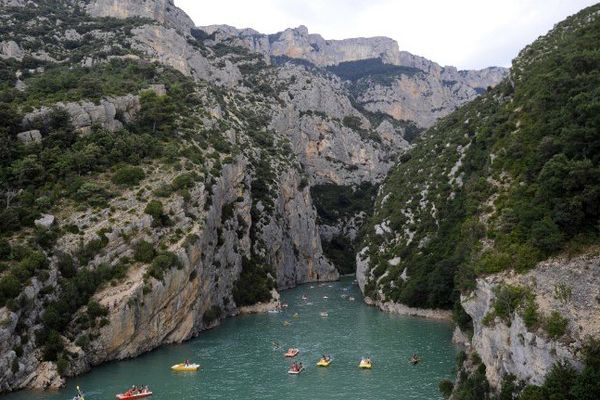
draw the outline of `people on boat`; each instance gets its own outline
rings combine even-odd
[[[84,396],[82,392],[81,391],[79,386],[77,386],[76,389],[77,389],[77,393],[73,400],[84,400]]]

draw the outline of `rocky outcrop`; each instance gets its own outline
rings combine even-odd
[[[579,352],[587,337],[600,338],[600,305],[598,301],[600,294],[600,256],[592,255],[569,259],[559,258],[540,263],[536,268],[525,274],[505,273],[478,279],[476,288],[472,294],[460,298],[465,311],[473,318],[474,333],[471,343],[474,350],[478,353],[486,367],[486,376],[491,385],[498,388],[505,374],[513,374],[520,380],[533,384],[539,385],[556,362],[566,361],[577,368],[581,367],[581,356]],[[485,321],[485,317],[491,312],[497,289],[503,285],[520,286],[531,292],[535,299],[536,309],[541,318],[547,318],[554,310],[568,320],[565,334],[558,338],[551,338],[542,327],[528,329],[518,311],[511,315],[510,321],[504,321],[497,317],[491,322]]]
[[[293,287],[300,283],[323,280],[336,280],[339,276],[336,270],[323,255],[316,222],[316,212],[313,207],[309,189],[307,186],[300,190],[301,178],[295,170],[289,170],[282,175],[279,182],[279,195],[275,203],[275,215],[279,218],[272,218],[268,224],[262,228],[262,238],[268,245],[268,263],[276,267],[277,286],[282,289]]]
[[[36,129],[34,130],[28,130],[30,131],[21,132],[17,134],[17,138],[23,143],[27,144],[34,143],[40,143],[42,140],[42,136],[40,131]]]
[[[9,41],[4,41],[0,42],[0,58],[4,59],[13,58],[21,61],[25,53],[21,47],[16,42],[12,40],[7,40]]]
[[[194,23],[182,10],[175,6],[173,0],[92,0],[86,7],[86,11],[93,17],[131,18],[135,17],[151,19],[179,30],[185,34],[189,34],[190,30],[194,27]]]
[[[135,95],[126,95],[128,96],[112,97],[103,99],[97,104],[87,101],[73,102],[65,103],[61,102],[57,103],[52,107],[43,107],[24,116],[22,123],[23,127],[37,127],[41,124],[44,125],[54,109],[63,109],[69,114],[72,125],[79,133],[84,134],[91,132],[92,126],[97,125],[102,127],[111,131],[116,131],[123,128],[123,124],[131,122],[140,108],[139,96]],[[30,141],[36,141],[38,137],[35,132],[39,133],[38,129],[21,133],[23,140],[30,139]]]
[[[223,60],[223,67],[215,67],[198,48],[191,45],[186,37],[175,29],[161,25],[145,25],[132,30],[132,47],[143,53],[152,60],[168,65],[188,76],[230,86],[236,85],[241,78],[240,70],[229,60]]]
[[[304,59],[318,66],[326,66],[335,65],[345,62],[376,58],[380,58],[387,63],[399,65],[405,65],[409,64],[420,65],[419,61],[425,59],[419,58],[413,59],[410,53],[400,51],[397,42],[392,39],[385,37],[357,38],[338,40],[326,40],[318,34],[309,34],[307,27],[301,26],[270,35],[265,35],[251,29],[239,30],[233,27],[225,25],[211,25],[200,28],[210,34],[214,34],[216,40],[235,38],[238,43],[257,52],[272,56],[285,56],[291,58]]]
[[[357,102],[370,111],[384,113],[398,120],[410,120],[425,128],[431,126],[437,119],[450,113],[460,105],[473,99],[489,87],[498,84],[508,73],[507,68],[495,67],[478,70],[459,70],[450,66],[443,67],[436,63],[421,57],[399,50],[397,42],[387,37],[358,38],[339,40],[326,40],[317,34],[309,34],[307,28],[302,26],[272,35],[264,35],[250,29],[238,30],[232,27],[223,25],[214,25],[201,28],[214,37],[214,42],[228,41],[265,55],[267,62],[272,57],[285,57],[305,60],[319,67],[327,67],[356,62],[354,74],[360,77],[361,66],[357,62],[368,60],[380,60],[383,64],[409,68],[392,72],[387,71],[382,83],[381,77],[372,78],[367,71],[359,80],[349,83],[350,91],[355,93]]]
[[[316,183],[334,183],[340,185],[347,185],[364,181],[377,182],[383,178],[393,163],[393,157],[397,152],[407,149],[409,145],[403,138],[404,131],[388,123],[383,123],[374,130],[369,120],[353,107],[339,80],[311,74],[302,67],[287,65],[278,70],[278,77],[281,81],[290,82],[286,91],[279,95],[284,100],[287,106],[277,110],[271,124],[276,131],[288,137],[294,151],[307,171]],[[352,117],[358,126],[348,127],[343,121]]]

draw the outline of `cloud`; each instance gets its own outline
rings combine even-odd
[[[327,39],[339,39],[363,36],[388,36],[398,41],[400,49],[426,57],[443,65],[454,65],[460,68],[481,68],[492,65],[508,66],[520,49],[548,31],[557,22],[587,6],[594,4],[594,0],[387,0],[224,0],[210,2],[200,2],[196,0],[175,0],[176,5],[185,10],[198,25],[227,24],[241,28],[250,27],[264,33],[272,33],[300,25],[306,25],[311,33],[318,33]]]

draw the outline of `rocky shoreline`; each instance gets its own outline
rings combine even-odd
[[[452,310],[434,309],[426,309],[410,307],[403,304],[389,301],[387,302],[375,301],[368,297],[364,297],[365,303],[372,306],[375,306],[384,312],[401,315],[420,317],[435,320],[451,322],[452,320]]]

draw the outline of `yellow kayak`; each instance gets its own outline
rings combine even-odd
[[[321,358],[316,365],[320,367],[327,367],[331,364],[332,360],[330,357],[328,360]]]
[[[174,371],[181,372],[189,372],[196,371],[200,368],[200,364],[189,364],[182,363],[174,365],[170,368]]]
[[[359,364],[359,368],[367,369],[371,369],[372,368],[372,364],[370,360],[368,360],[362,359]]]

